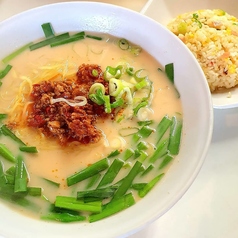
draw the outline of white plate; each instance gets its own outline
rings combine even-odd
[[[161,23],[166,26],[170,20],[174,18],[178,15],[186,12],[193,11],[201,9],[222,9],[232,15],[238,17],[238,11],[237,13],[238,5],[238,0],[220,0],[212,1],[204,0],[200,1],[194,0],[166,0],[154,1],[150,0],[145,6],[142,10],[141,13],[146,15]],[[218,109],[222,109],[238,107],[238,87],[225,92],[220,93],[212,94],[213,107]],[[157,9],[157,11],[154,10]]]

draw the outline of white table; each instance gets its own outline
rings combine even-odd
[[[163,216],[152,224],[128,238],[230,238],[234,238],[238,237],[238,109],[227,109],[225,110],[214,110],[214,132],[212,142],[205,162],[198,176],[193,184],[187,192],[174,207]],[[156,20],[161,21],[160,8],[163,4],[175,2],[177,0],[148,0],[131,0],[104,0],[103,2],[111,3],[129,8],[136,11],[140,11]],[[31,8],[50,3],[62,2],[62,0],[57,1],[53,0],[0,0],[0,21],[20,12]],[[212,2],[216,2],[217,7],[230,8],[233,15],[237,8],[234,8],[234,4],[237,0],[204,1],[204,9],[211,6],[216,9],[216,7],[205,3]],[[197,10],[203,3],[198,3],[193,6]],[[179,0],[183,3],[187,0]]]

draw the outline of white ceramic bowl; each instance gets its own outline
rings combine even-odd
[[[22,13],[5,21],[0,24],[0,38],[1,53],[0,51],[0,59],[14,50],[27,43],[38,39],[43,36],[39,27],[42,23],[51,22],[56,32],[84,30],[98,32],[105,32],[119,37],[123,37],[143,47],[163,65],[173,62],[175,69],[175,83],[181,95],[184,115],[184,122],[183,141],[180,154],[161,183],[157,186],[144,198],[135,205],[111,217],[92,224],[86,223],[75,223],[69,224],[49,223],[25,217],[0,203],[0,234],[4,237],[20,238],[45,237],[54,238],[77,237],[98,238],[125,237],[135,232],[161,216],[166,212],[180,199],[190,186],[196,177],[204,161],[212,135],[213,115],[210,93],[204,76],[201,69],[193,56],[179,40],[163,26],[148,18],[135,12],[111,5],[90,2],[72,2],[45,6]]]

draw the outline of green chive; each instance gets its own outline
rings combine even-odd
[[[60,187],[60,183],[56,182],[46,178],[43,178],[44,180],[48,182],[48,183],[57,187]]]
[[[52,27],[51,23],[45,23],[41,25],[43,31],[46,38],[49,38],[55,36],[54,31]]]
[[[20,151],[30,153],[38,153],[38,151],[36,147],[32,146],[21,146],[19,147]]]
[[[0,144],[0,155],[7,160],[11,162],[15,162],[14,163],[16,162],[16,158],[12,153],[4,144]]]
[[[141,198],[145,196],[157,183],[161,180],[164,175],[164,173],[161,174],[157,176],[148,183],[145,185],[143,189],[139,190],[138,194]]]
[[[174,116],[172,118],[172,123],[170,133],[168,149],[172,155],[177,155],[179,153],[181,137],[182,135],[182,128],[183,124],[182,123],[182,119],[178,117]]]
[[[169,154],[166,154],[164,158],[159,167],[159,169],[163,169],[165,167],[173,160],[173,156]]]
[[[174,84],[174,64],[172,63],[168,63],[170,64],[166,64],[165,67],[165,72],[169,80]]]
[[[86,35],[87,38],[89,38],[97,40],[102,40],[104,38],[100,37],[91,35]]]
[[[4,58],[3,57],[2,62],[6,64],[21,53],[29,48],[29,46],[33,44],[31,41],[30,43],[28,43],[25,45],[21,47]]]
[[[1,128],[2,133],[6,136],[8,136],[13,140],[17,142],[21,145],[27,146],[26,145],[26,144],[11,131],[6,125],[2,125]]]
[[[98,173],[108,168],[109,166],[109,160],[106,158],[103,159],[95,163],[80,171],[79,172],[72,175],[67,178],[67,185],[70,186],[79,182],[83,180],[93,176]]]
[[[7,75],[10,70],[11,70],[12,66],[8,64],[4,69],[0,71],[0,79],[2,79]]]

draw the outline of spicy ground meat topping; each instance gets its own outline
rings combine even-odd
[[[102,83],[105,87],[107,94],[108,92],[108,82],[105,81],[103,77],[103,73],[100,66],[92,64],[88,65],[83,64],[79,66],[75,79],[68,79],[56,81],[44,81],[38,84],[34,84],[30,97],[33,103],[27,121],[28,126],[39,129],[44,134],[48,137],[52,137],[57,139],[61,145],[65,145],[70,142],[77,141],[83,144],[95,143],[99,141],[102,135],[100,131],[95,126],[98,119],[104,119],[113,115],[105,113],[103,105],[98,105],[92,102],[88,97],[88,93],[90,88],[93,83]],[[83,96],[88,100],[85,106],[71,106],[64,102],[60,102],[52,103],[51,99],[63,98],[67,100],[73,100],[78,96]]]

